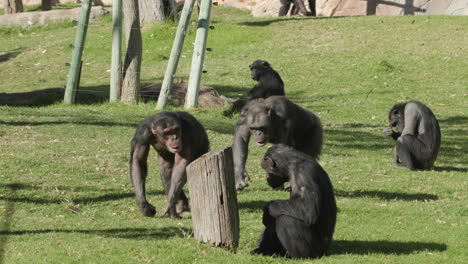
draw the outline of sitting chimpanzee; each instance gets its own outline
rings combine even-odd
[[[275,144],[282,143],[293,147],[298,150],[310,155],[314,158],[318,158],[321,151],[323,137],[323,133],[320,120],[315,114],[295,104],[282,96],[272,96],[265,99],[258,99],[250,101],[242,110],[236,128],[233,147],[234,168],[235,172],[236,187],[239,191],[247,186],[244,179],[249,177],[245,169],[245,164],[248,154],[248,144],[252,135],[257,145],[262,146],[269,142]]]
[[[384,128],[384,135],[393,137],[396,141],[396,145],[394,151],[394,163],[395,167],[405,167],[411,169],[427,170],[432,169],[440,148],[441,138],[439,123],[430,109],[422,103],[416,101],[412,101],[407,103],[402,103],[394,105],[388,114],[389,126]],[[394,127],[398,131],[392,131]]]
[[[230,115],[235,112],[239,112],[245,105],[248,101],[258,98],[265,98],[276,95],[281,96],[285,96],[284,84],[280,76],[270,65],[267,61],[261,60],[255,60],[249,67],[251,71],[251,75],[252,79],[258,82],[252,89],[250,89],[244,97],[234,102],[230,110],[226,111],[224,115]]]
[[[131,142],[130,165],[131,180],[135,191],[137,205],[144,216],[154,216],[156,212],[155,207],[147,201],[145,191],[145,184],[147,173],[147,161],[149,150],[152,145],[158,153],[160,173],[165,192],[167,195],[167,206],[161,215],[168,215],[172,218],[179,218],[179,213],[188,209],[188,201],[182,189],[186,181],[186,165],[209,151],[209,143],[207,135],[203,126],[191,115],[185,112],[162,112],[148,117],[139,123],[134,136]]]
[[[267,255],[278,255],[293,258],[317,258],[323,256],[331,244],[335,226],[337,210],[332,184],[327,174],[314,158],[285,145],[279,144],[268,149],[261,164],[267,175],[267,182],[273,188],[283,185],[284,182],[289,181],[291,185],[290,200],[275,200],[270,202],[264,207],[263,222],[265,229],[258,242],[258,246],[252,253]]]

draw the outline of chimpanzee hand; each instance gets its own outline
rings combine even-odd
[[[156,211],[155,207],[151,204],[147,202],[144,203],[144,204],[140,206],[140,212],[145,216],[150,217],[154,217]]]
[[[237,182],[236,183],[236,190],[242,190],[250,185],[244,181],[246,180],[244,179],[250,179],[250,177],[246,171],[244,169],[244,172],[242,174],[242,179]]]
[[[383,130],[384,136],[393,136],[394,131],[393,130],[391,127],[384,127]]]

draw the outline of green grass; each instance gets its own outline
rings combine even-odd
[[[80,102],[72,106],[64,106],[59,98],[35,107],[18,107],[11,104],[0,106],[0,263],[364,263],[465,263],[468,258],[467,155],[467,121],[468,53],[466,44],[468,21],[465,17],[430,16],[313,18],[252,18],[245,12],[230,8],[214,7],[211,19],[215,29],[209,32],[208,46],[214,50],[206,54],[203,82],[230,97],[238,97],[254,85],[247,66],[256,59],[266,59],[282,75],[289,98],[314,112],[322,119],[325,130],[325,143],[320,162],[331,178],[335,189],[339,210],[333,246],[330,255],[319,260],[288,260],[250,255],[262,230],[261,207],[271,199],[287,199],[288,193],[268,189],[259,162],[266,149],[252,146],[247,166],[252,177],[251,186],[238,194],[241,224],[240,243],[236,253],[199,243],[192,236],[190,213],[184,213],[182,220],[142,217],[136,207],[128,173],[129,143],[137,123],[146,116],[156,113],[154,101],[137,105]],[[75,29],[70,23],[24,29],[0,27],[0,92],[11,93],[60,87],[66,83],[68,68],[63,64],[70,61]],[[441,122],[442,146],[435,170],[422,172],[392,168],[392,140],[381,136],[388,111],[395,102],[418,99],[429,106]],[[111,20],[109,16],[90,24],[83,58],[84,62],[80,89],[99,91],[107,95],[110,76]],[[161,82],[174,36],[176,23],[144,27],[142,83]],[[191,110],[207,129],[212,149],[231,145],[236,119],[225,118],[220,110]],[[150,200],[160,213],[165,203],[159,178],[155,152],[151,152],[150,174],[147,185]],[[196,23],[191,23],[176,76],[188,79]]]

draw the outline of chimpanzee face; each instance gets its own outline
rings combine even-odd
[[[404,109],[406,105],[406,103],[402,103],[404,104],[398,104],[392,107],[391,111],[390,109],[388,120],[389,118],[389,123],[390,127],[395,128],[396,128],[398,132],[402,132],[404,128]]]
[[[179,124],[166,124],[168,123],[152,128],[152,133],[156,136],[158,144],[162,145],[170,152],[175,154],[180,152],[182,148],[182,137],[181,128]]]
[[[172,153],[179,153],[182,147],[181,132],[181,128],[177,126],[175,127],[164,128],[164,135],[166,148]]]
[[[251,128],[251,134],[257,146],[263,147],[268,142],[267,133],[267,128],[265,127],[259,127],[257,128]]]
[[[258,105],[260,106],[256,106],[249,110],[246,122],[250,130],[250,133],[254,140],[257,146],[263,146],[270,141],[269,134],[270,130],[271,118],[271,110],[262,105]]]
[[[251,76],[253,80],[258,81],[260,77],[266,69],[270,68],[270,66],[268,62],[261,60],[256,60],[258,61],[254,61],[249,67],[251,71]]]

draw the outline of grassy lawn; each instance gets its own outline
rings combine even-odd
[[[236,252],[199,243],[193,238],[190,213],[184,213],[181,220],[142,217],[136,207],[128,172],[129,144],[137,123],[145,117],[156,113],[154,101],[132,106],[121,104],[79,102],[72,106],[62,105],[62,98],[53,98],[40,106],[17,106],[15,101],[0,106],[0,263],[305,263],[465,263],[468,259],[468,208],[467,204],[468,138],[468,47],[468,19],[464,17],[432,16],[311,18],[252,18],[247,12],[225,7],[213,7],[211,21],[215,28],[209,32],[208,45],[214,51],[206,53],[203,83],[230,97],[237,98],[256,83],[250,79],[248,65],[256,59],[268,60],[283,78],[288,96],[295,102],[318,114],[325,128],[325,141],[320,163],[329,174],[334,186],[339,210],[333,245],[329,255],[319,260],[291,260],[250,255],[262,230],[261,215],[263,205],[273,199],[287,199],[288,192],[269,190],[259,161],[267,149],[251,145],[247,168],[252,178],[249,187],[238,194],[241,226],[240,244]],[[13,93],[60,87],[66,83],[71,52],[69,45],[74,42],[75,28],[72,23],[64,23],[27,29],[0,28],[0,93]],[[382,135],[389,109],[396,103],[413,99],[420,100],[432,109],[441,124],[442,144],[435,170],[422,172],[392,168],[393,140]],[[80,90],[92,90],[107,96],[110,77],[111,41],[111,16],[106,16],[89,25]],[[142,83],[162,82],[177,24],[146,26],[143,30],[143,48]],[[207,128],[212,150],[232,144],[235,118],[223,117],[222,109],[212,110],[197,109],[190,112]],[[160,214],[165,205],[155,153],[151,151],[147,193]],[[196,22],[190,25],[177,76],[188,81]]]

